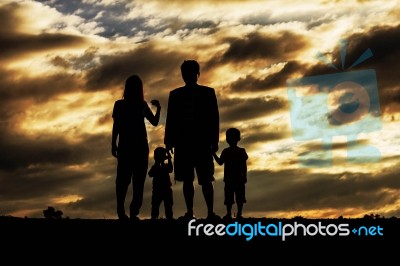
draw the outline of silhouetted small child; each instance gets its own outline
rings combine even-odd
[[[159,208],[162,201],[164,202],[165,214],[167,219],[173,219],[173,212],[172,208],[173,204],[173,198],[172,185],[169,174],[173,172],[173,167],[171,159],[171,155],[164,147],[159,147],[154,150],[154,158],[155,162],[148,173],[153,179],[152,197],[152,201],[151,218],[156,220],[159,216]],[[166,158],[168,162],[165,163]]]
[[[245,185],[247,181],[247,162],[248,156],[245,149],[237,146],[237,144],[240,140],[240,131],[235,128],[231,128],[226,131],[226,140],[230,147],[224,149],[221,154],[220,159],[214,152],[213,154],[214,158],[219,165],[224,164],[224,179],[225,187],[224,185],[225,199],[224,204],[226,205],[227,213],[224,219],[232,219],[231,212],[232,206],[235,202],[236,197],[237,210],[237,214],[236,218],[238,219],[242,218],[242,214],[243,204],[246,203],[245,190]]]

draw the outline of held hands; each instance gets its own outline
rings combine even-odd
[[[151,100],[151,103],[152,105],[158,107],[156,108],[161,108],[161,106],[158,100]]]
[[[211,145],[211,151],[212,153],[216,153],[217,152],[219,148],[218,143],[214,143],[216,144]]]

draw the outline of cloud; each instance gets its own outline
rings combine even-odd
[[[369,31],[362,33],[358,33],[348,36],[346,40],[348,44],[346,54],[345,68],[344,71],[351,71],[347,69],[368,49],[371,49],[373,56],[350,70],[353,71],[367,69],[372,69],[376,71],[378,89],[379,93],[381,109],[382,112],[388,111],[390,106],[395,105],[398,112],[400,98],[400,88],[398,84],[400,84],[400,78],[396,71],[400,66],[399,60],[400,56],[400,48],[398,44],[400,40],[400,25],[394,26],[378,26],[372,27]],[[338,73],[338,71],[320,63],[309,67],[305,72],[303,76],[311,76]],[[340,69],[342,64],[340,54],[339,47],[332,52],[333,64]]]
[[[0,48],[3,52],[1,54],[0,60],[9,60],[16,57],[22,57],[34,52],[46,51],[46,52],[52,49],[59,49],[64,47],[68,47],[70,48],[76,45],[81,45],[85,43],[85,39],[81,37],[77,36],[55,33],[51,34],[47,33],[37,35],[21,34],[16,34],[0,35]]]
[[[397,72],[397,69],[400,69],[400,48],[398,44],[400,41],[400,24],[394,27],[384,26],[373,27],[367,34],[354,34],[347,39],[349,44],[348,49],[347,62],[353,62],[365,51],[370,48],[374,56],[360,65],[360,68],[371,69],[375,69],[377,77],[381,107],[384,112],[388,105],[393,104],[399,105],[400,101],[400,86],[400,77]]]
[[[265,116],[281,110],[287,106],[287,102],[280,98],[272,97],[267,97],[263,98],[259,98],[239,99],[241,98],[225,99],[219,101],[220,118],[221,122],[226,123],[236,121],[236,122],[240,121],[242,122],[256,118]]]
[[[275,34],[270,34],[270,35],[253,32],[248,34],[242,38],[227,38],[222,42],[229,44],[229,48],[223,53],[221,57],[213,60],[219,63],[226,63],[230,62],[237,63],[243,63],[243,61],[260,60],[276,62],[289,61],[298,53],[307,47],[308,41],[301,35],[288,31],[282,31]]]
[[[106,149],[105,140],[103,135],[96,136],[96,135],[86,137],[83,142],[74,145],[65,141],[63,138],[57,137],[45,137],[33,139],[18,135],[12,135],[14,132],[5,133],[4,131],[0,143],[0,149],[9,151],[0,158],[0,169],[11,171],[20,168],[27,168],[31,165],[45,164],[66,166],[69,165],[82,164],[90,160],[103,158],[109,155],[109,150]]]
[[[289,128],[284,125],[264,124],[258,125],[253,125],[246,127],[242,132],[242,140],[240,141],[241,145],[246,146],[244,147],[250,148],[250,146],[256,145],[262,143],[266,143],[270,141],[278,140],[287,138],[292,136]]]
[[[38,76],[25,76],[16,80],[14,76],[19,76],[22,74],[18,71],[12,70],[7,70],[0,68],[0,82],[2,85],[0,88],[0,102],[4,103],[10,100],[33,99],[40,101],[44,101],[55,95],[62,93],[66,93],[74,91],[79,87],[80,81],[79,75],[67,73],[51,73]]]
[[[171,74],[180,73],[179,68],[183,60],[187,58],[185,53],[178,51],[171,52],[166,50],[159,49],[150,44],[144,44],[136,49],[131,51],[112,55],[105,55],[100,58],[100,64],[87,72],[87,79],[86,86],[88,90],[93,91],[107,89],[113,86],[124,84],[124,82],[130,75],[135,74],[140,76],[144,84],[148,84],[148,81],[153,80],[159,77],[180,76]],[[164,84],[165,88],[170,84]]]
[[[263,78],[259,79],[252,75],[248,75],[244,78],[240,78],[229,85],[230,89],[235,92],[244,92],[265,91],[271,89],[275,89],[281,87],[285,87],[287,79],[288,79],[294,74],[300,71],[306,67],[301,64],[295,61],[291,61],[286,63],[284,67],[278,72],[270,74]]]
[[[85,38],[81,36],[58,33],[43,33],[33,34],[23,33],[18,30],[23,21],[19,14],[20,4],[13,3],[8,5],[0,6],[0,18],[3,24],[3,26],[0,32],[0,49],[2,52],[0,55],[0,60],[8,60],[17,58],[21,58],[35,52],[46,52],[50,50],[76,46],[85,44],[86,42]]]
[[[363,209],[366,213],[386,205],[392,205],[397,201],[400,190],[400,183],[396,171],[392,169],[387,169],[377,176],[372,176],[369,174],[347,172],[336,174],[322,174],[320,173],[312,174],[304,170],[282,170],[274,172],[272,171],[253,171],[248,174],[248,182],[247,187],[248,203],[246,207],[248,211],[260,209],[266,212],[277,211],[281,212],[288,211],[301,211],[317,209],[323,210],[331,208],[336,209],[338,214],[347,208],[358,208]]]

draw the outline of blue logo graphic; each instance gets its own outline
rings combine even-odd
[[[347,161],[352,163],[375,162],[380,160],[380,152],[377,148],[367,145],[363,142],[357,141],[359,133],[366,133],[380,130],[382,125],[376,74],[374,69],[351,71],[292,79],[287,80],[287,91],[291,109],[291,122],[293,138],[299,141],[322,140],[321,149],[308,151],[300,154],[298,159],[303,167],[327,167],[332,165],[332,138],[336,136],[347,136]],[[353,67],[373,56],[369,48],[348,69]],[[346,42],[341,42],[342,71],[344,66],[346,51]],[[333,68],[339,69],[329,62],[327,58],[319,53],[318,58]]]

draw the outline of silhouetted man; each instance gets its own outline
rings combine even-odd
[[[198,62],[191,60],[185,60],[181,66],[181,72],[185,85],[170,92],[168,106],[164,142],[168,150],[175,149],[174,158],[174,165],[175,181],[183,181],[183,192],[187,209],[185,216],[187,218],[193,217],[194,180],[195,176],[194,171],[196,170],[198,182],[202,189],[208,211],[207,219],[216,217],[213,211],[214,191],[213,185],[214,177],[214,166],[212,153],[218,150],[219,134],[219,112],[214,88],[208,87],[196,84],[200,75],[200,68]]]

